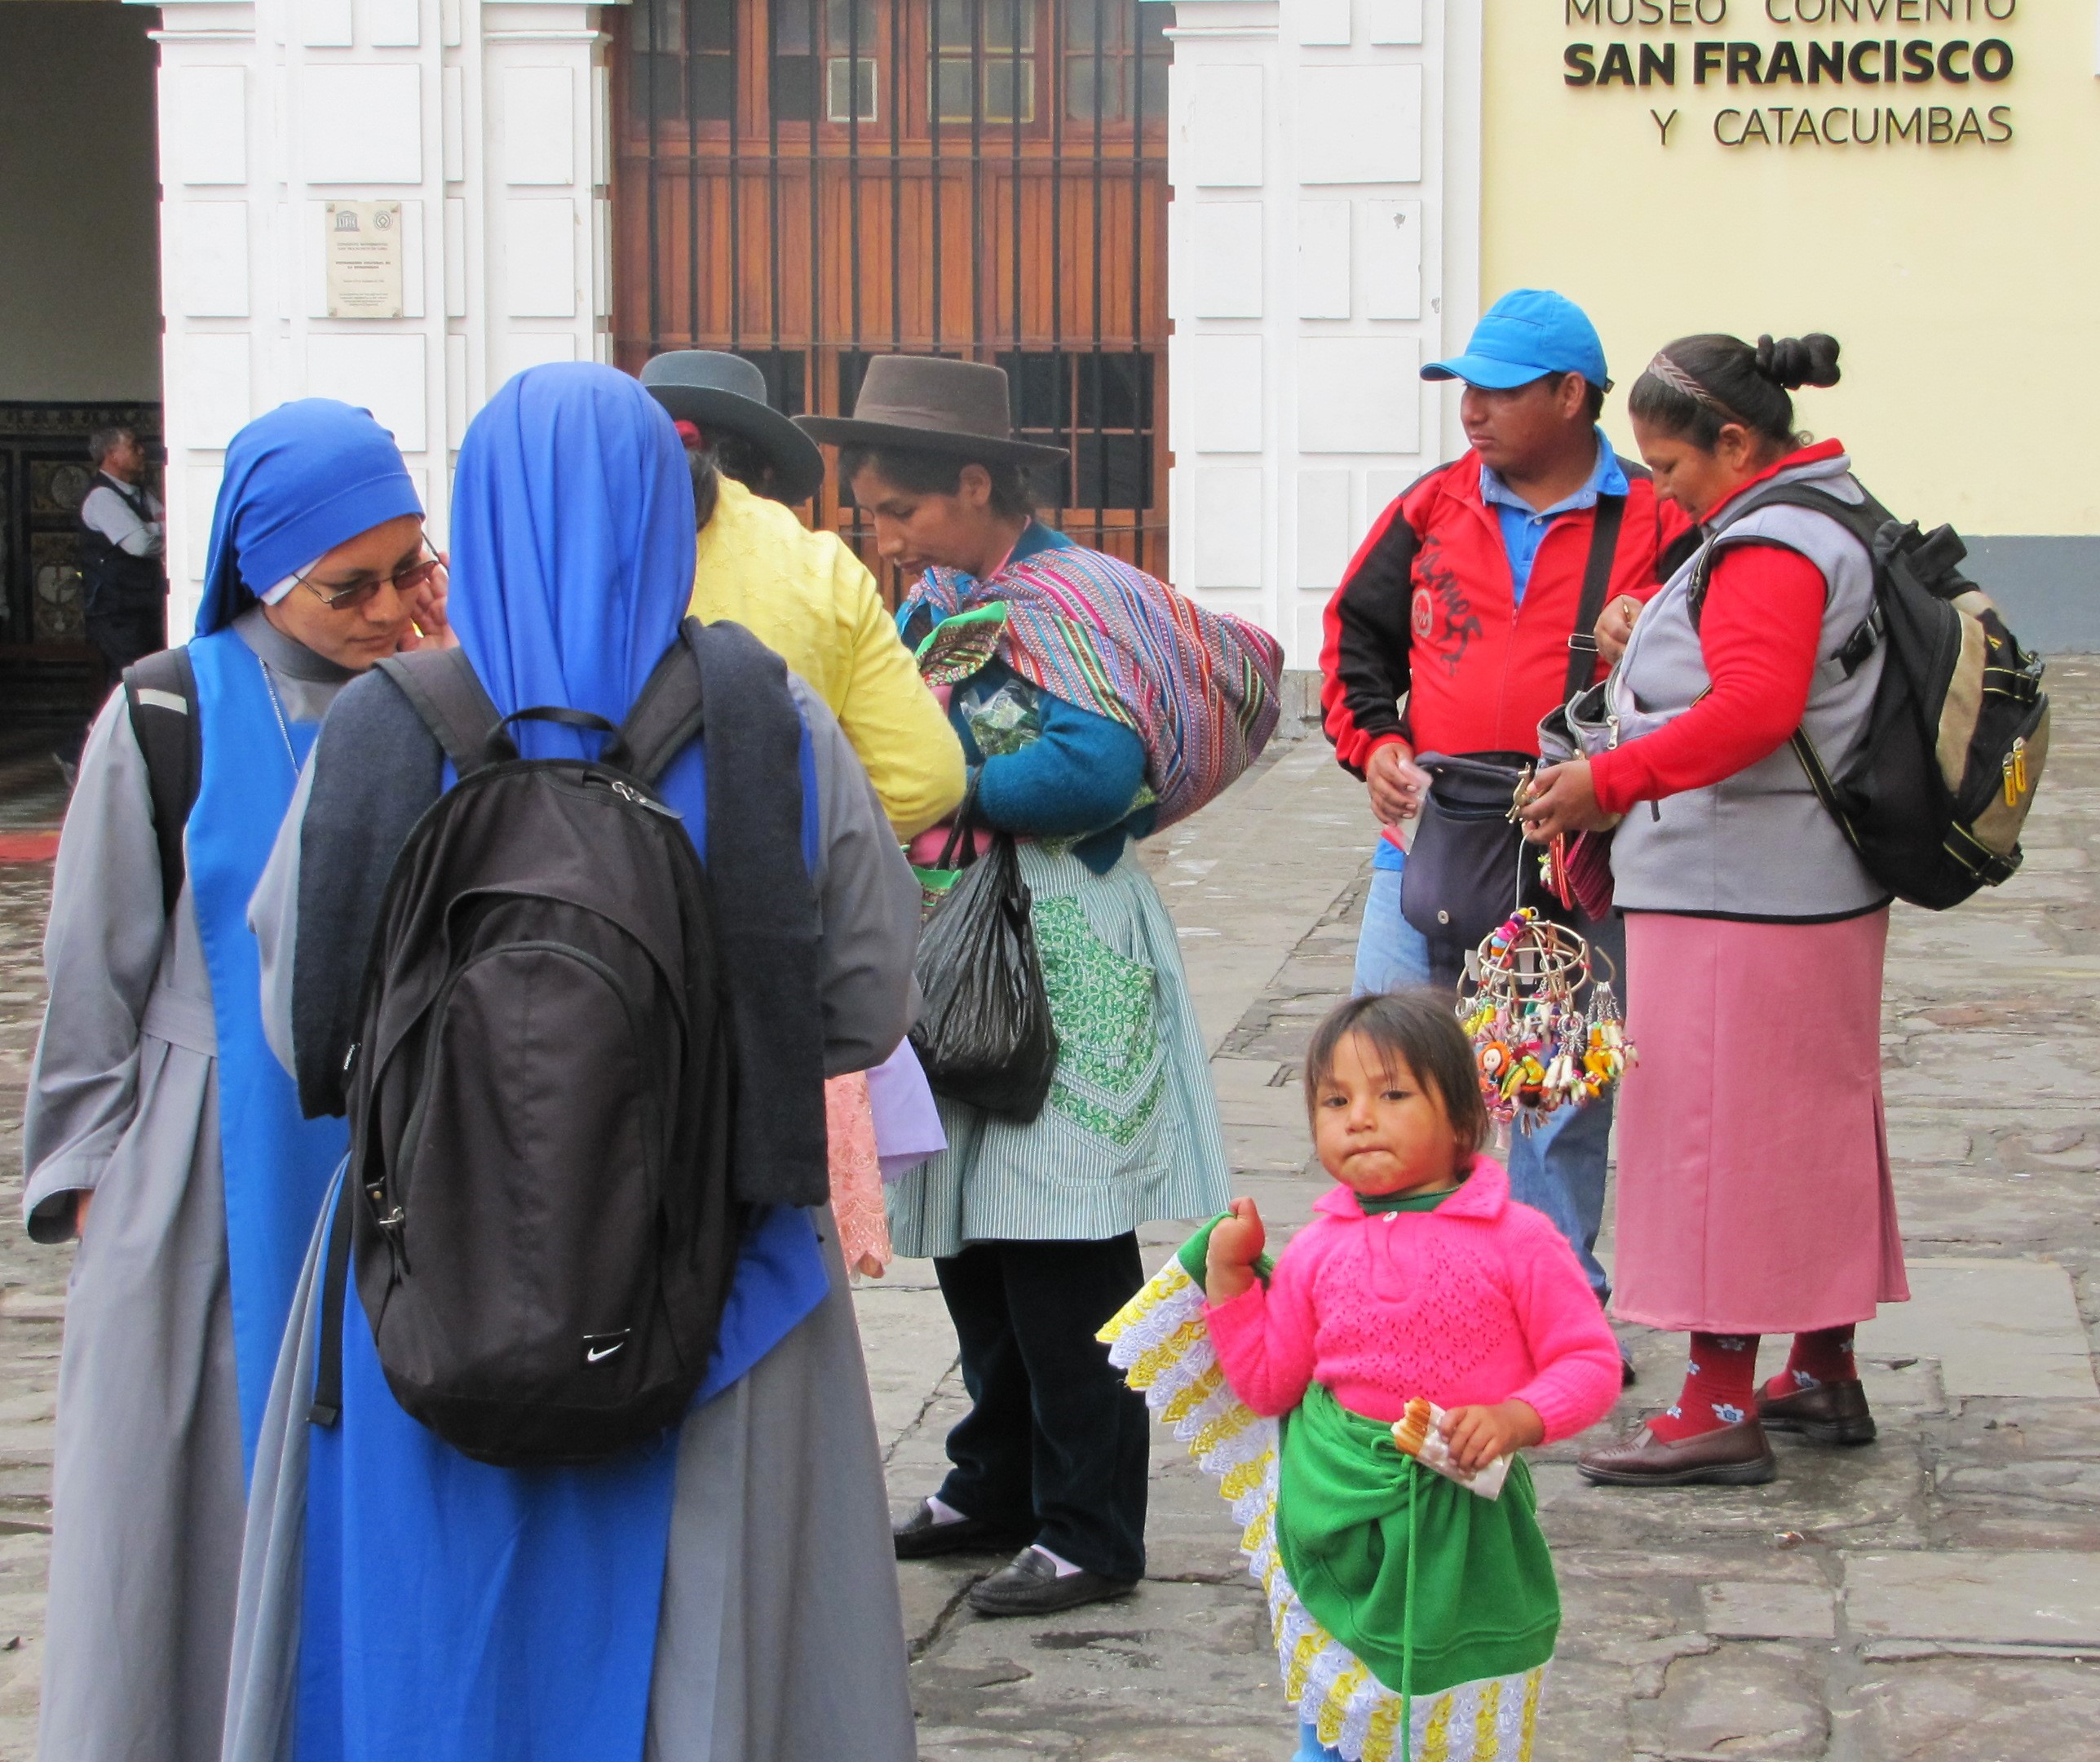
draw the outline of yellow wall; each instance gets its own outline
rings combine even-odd
[[[1619,389],[1607,408],[1607,428],[1630,452],[1623,393],[1659,344],[1689,331],[1829,331],[1843,343],[1843,384],[1797,396],[1803,426],[1847,442],[1868,485],[1894,509],[1982,535],[2100,533],[2100,120],[2092,0],[2020,0],[2009,22],[1945,23],[1897,23],[1898,0],[1886,0],[1881,24],[1775,25],[1764,0],[1728,0],[1725,24],[1642,29],[1573,20],[1572,0],[1486,0],[1483,302],[1517,286],[1555,286],[1583,304],[1599,326]],[[2016,64],[2003,83],[1749,86],[1691,83],[1692,43],[1699,40],[1796,41],[1889,38],[2009,41]],[[2016,137],[2009,145],[1720,146],[1713,136],[1719,109],[1803,103],[1861,106],[2007,105]],[[1678,42],[1677,86],[1572,89],[1563,82],[1568,43]],[[1650,108],[1680,114],[1664,148]],[[1819,0],[1770,0],[1779,15]]]

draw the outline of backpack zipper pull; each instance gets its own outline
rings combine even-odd
[[[2017,806],[2020,797],[2027,790],[2027,775],[2025,758],[2025,739],[2022,737],[2015,738],[2002,764],[2005,798],[2007,806]]]
[[[679,811],[645,795],[624,782],[616,779],[611,781],[610,786],[617,795],[635,805],[671,820],[683,822],[683,815]]]

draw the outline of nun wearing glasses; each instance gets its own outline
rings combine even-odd
[[[24,1128],[27,1228],[39,1242],[77,1242],[60,1363],[40,1753],[85,1762],[153,1755],[175,1762],[214,1762],[219,1754],[249,1472],[277,1350],[307,1243],[346,1136],[341,1120],[307,1121],[262,1033],[258,946],[245,923],[248,905],[323,715],[341,687],[390,653],[445,637],[443,569],[427,545],[419,496],[391,437],[366,412],[318,398],[288,404],[247,425],[228,448],[195,639],[132,668],[93,724],[58,854],[44,954],[51,994],[31,1078]]]

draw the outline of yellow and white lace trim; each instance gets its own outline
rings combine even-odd
[[[1285,1691],[1300,1720],[1350,1762],[1399,1762],[1402,1696],[1383,1684],[1305,1609],[1288,1579],[1277,1549],[1278,1427],[1275,1419],[1258,1415],[1233,1395],[1208,1335],[1202,1291],[1174,1258],[1099,1332],[1115,1365],[1218,1485],[1241,1530],[1240,1548],[1267,1596]],[[1414,1699],[1411,1762],[1530,1762],[1546,1665],[1523,1672],[1473,1681]]]

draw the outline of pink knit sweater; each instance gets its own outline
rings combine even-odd
[[[1433,1212],[1365,1215],[1353,1191],[1339,1184],[1315,1202],[1315,1215],[1278,1258],[1271,1283],[1205,1309],[1212,1337],[1231,1388],[1257,1413],[1278,1415],[1294,1407],[1315,1379],[1346,1409],[1376,1419],[1397,1420],[1409,1398],[1421,1395],[1444,1409],[1521,1399],[1538,1411],[1549,1442],[1587,1428],[1611,1409],[1622,1386],[1617,1343],[1570,1249],[1544,1214],[1510,1198],[1507,1175],[1497,1162],[1481,1155],[1465,1183]]]

